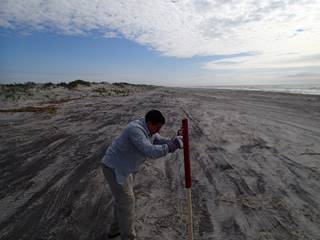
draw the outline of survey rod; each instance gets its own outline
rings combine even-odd
[[[187,198],[187,224],[189,240],[193,240],[193,226],[192,211],[192,207],[191,182],[191,169],[190,158],[189,139],[188,119],[184,118],[182,121],[183,142],[184,161],[185,173],[185,183]]]

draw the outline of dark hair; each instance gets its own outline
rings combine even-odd
[[[150,122],[153,124],[159,124],[159,123],[163,125],[164,123],[165,125],[165,118],[160,111],[156,110],[150,110],[145,116],[145,120],[147,123]]]

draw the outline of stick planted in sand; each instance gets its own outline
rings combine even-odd
[[[187,120],[186,118],[182,120],[183,138],[183,143],[184,149],[183,147],[184,156],[185,176],[186,189],[187,197],[187,209],[188,213],[187,215],[188,219],[187,219],[189,240],[193,240],[193,225],[192,212],[191,183],[191,173],[190,158],[189,143],[188,122],[188,118]]]

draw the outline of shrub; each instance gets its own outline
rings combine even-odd
[[[133,85],[125,82],[114,82],[116,83],[112,83],[112,85],[122,88],[126,87],[127,86],[131,86]]]
[[[50,82],[46,83],[43,85],[44,90],[45,89],[50,88],[53,86],[54,86],[54,84]]]
[[[83,80],[77,79],[79,80],[72,81],[68,84],[71,86],[78,86],[76,85],[90,86],[91,84],[92,83]]]
[[[35,86],[37,84],[33,82],[24,82],[26,83],[22,84],[23,85],[30,87],[30,88]]]
[[[78,85],[89,86],[91,85],[91,83],[83,80],[78,79],[80,80],[75,80],[68,83],[62,82],[56,85],[59,86],[64,87],[69,89],[73,89],[77,87]]]
[[[64,82],[61,82],[57,84],[57,86],[62,87],[67,87],[68,84]]]

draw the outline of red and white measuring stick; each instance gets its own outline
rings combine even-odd
[[[185,171],[185,181],[187,197],[187,224],[189,240],[193,240],[193,228],[192,209],[192,204],[191,185],[191,181],[192,183],[191,176],[191,170],[190,157],[189,140],[188,119],[186,118],[182,120],[183,140],[184,163]]]

